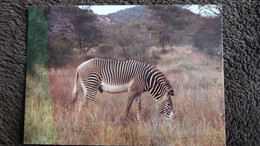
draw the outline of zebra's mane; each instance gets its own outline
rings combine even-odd
[[[172,89],[172,87],[169,80],[167,79],[164,73],[160,71],[157,67],[151,64],[146,64],[151,67],[153,72],[155,72],[160,73],[158,74],[163,76],[162,82],[165,82],[167,86],[171,89]]]

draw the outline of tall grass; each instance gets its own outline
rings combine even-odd
[[[28,75],[27,74],[26,81],[26,91],[25,108],[25,112],[24,135],[24,143],[29,144],[29,143],[46,144],[50,143],[57,142],[58,138],[57,132],[55,127],[54,126],[54,122],[52,114],[53,106],[52,97],[51,99],[49,84],[49,76],[48,72],[44,67],[37,65],[35,67],[35,72],[34,76]]]
[[[94,106],[86,105],[81,113],[76,112],[78,103],[74,104],[70,103],[76,67],[79,63],[69,65],[69,66],[57,69],[50,69],[50,89],[54,105],[53,112],[55,124],[58,134],[60,144],[97,144],[150,145],[225,145],[224,107],[223,84],[223,75],[221,63],[211,59],[204,54],[191,47],[171,47],[170,52],[162,54],[157,66],[167,77],[173,85],[176,95],[172,98],[175,117],[174,121],[166,121],[162,120],[158,117],[157,106],[155,101],[149,93],[142,94],[142,123],[137,122],[136,117],[135,104],[133,103],[127,121],[120,120],[120,116],[124,107],[126,100],[127,93],[119,94],[98,93],[96,97]],[[78,97],[83,94],[79,93]]]

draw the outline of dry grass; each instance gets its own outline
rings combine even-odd
[[[136,120],[135,104],[133,104],[127,121],[119,122],[119,119],[122,112],[127,94],[117,94],[99,93],[96,97],[95,104],[91,107],[87,104],[83,112],[77,114],[77,102],[74,106],[70,103],[74,81],[75,69],[78,64],[74,64],[63,68],[50,70],[50,84],[51,94],[54,104],[53,113],[55,124],[58,134],[60,144],[112,144],[135,145],[225,145],[224,107],[223,84],[223,79],[221,63],[210,59],[204,54],[191,47],[172,47],[170,52],[163,55],[157,66],[165,74],[172,84],[176,92],[176,96],[172,97],[173,103],[173,107],[175,114],[175,120],[171,121],[164,121],[158,119],[156,103],[148,92],[142,95],[142,113],[143,121],[140,125]]]
[[[49,74],[47,70],[40,66],[36,65],[36,75],[34,76],[27,75],[26,80],[26,88],[25,111],[24,134],[24,143],[29,144],[31,143],[44,144],[59,140],[58,139],[58,137],[56,129],[54,126],[54,122],[52,114],[53,108],[53,103],[52,98],[50,94],[49,81]]]

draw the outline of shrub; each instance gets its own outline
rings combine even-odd
[[[59,67],[63,66],[67,64],[72,61],[73,61],[77,54],[73,51],[73,49],[76,45],[75,41],[71,38],[63,36],[59,37],[54,37],[48,40],[50,41],[48,49],[48,54],[49,54],[51,59],[50,60],[50,66]]]
[[[96,53],[94,57],[102,58],[104,59],[119,60],[124,60],[123,53],[123,51],[121,47],[111,44],[101,44],[103,45],[99,45],[97,48],[97,49]]]

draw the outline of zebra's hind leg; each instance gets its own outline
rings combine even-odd
[[[137,119],[140,123],[141,121],[141,95],[139,95],[135,98],[136,100],[136,105]]]
[[[94,93],[95,96],[96,92],[91,94],[91,92],[88,92],[87,94],[82,97],[80,102],[79,104],[79,108],[78,112],[80,113],[84,107],[85,106],[87,107],[87,111],[91,113],[94,113],[94,109],[93,108],[95,107],[94,96],[92,97],[94,98],[91,98]]]
[[[82,79],[80,77],[80,81],[83,92],[83,95],[80,99],[78,112],[80,113],[80,112],[87,101],[87,93],[88,93],[86,85],[84,84]]]
[[[87,94],[84,90],[84,94],[80,99],[78,111],[78,113],[80,113],[83,107],[87,101],[87,97],[86,99]]]

